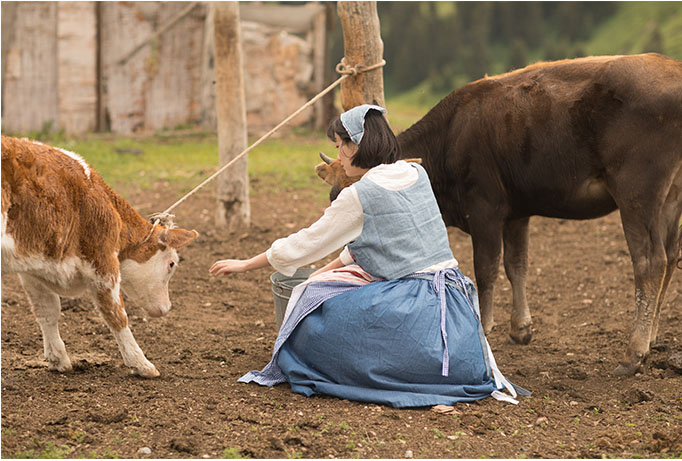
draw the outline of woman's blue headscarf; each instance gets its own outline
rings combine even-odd
[[[351,139],[356,145],[359,145],[364,133],[364,120],[367,112],[371,109],[377,110],[383,114],[387,113],[386,109],[376,105],[364,104],[363,105],[357,106],[341,114],[340,119],[343,125]]]

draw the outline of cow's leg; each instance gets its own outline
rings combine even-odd
[[[659,297],[654,314],[652,329],[650,336],[650,342],[649,340],[650,347],[656,344],[662,307],[667,289],[671,280],[675,267],[675,261],[671,261],[669,260],[666,268],[666,272],[664,278],[661,288]]]
[[[511,317],[511,325],[510,336],[513,341],[520,344],[528,344],[532,337],[532,321],[527,302],[526,291],[526,281],[528,261],[529,217],[505,222],[503,230],[504,256],[504,265],[506,274],[512,286],[513,300],[513,307]]]
[[[97,291],[96,296],[96,302],[105,321],[112,332],[118,344],[125,365],[134,369],[135,373],[146,378],[151,378],[159,376],[159,373],[153,364],[147,360],[143,352],[135,340],[129,327],[123,301],[121,298],[117,283],[115,289],[110,289],[102,288]]]
[[[42,332],[44,348],[44,355],[48,363],[48,369],[55,370],[62,372],[69,371],[73,368],[66,352],[64,343],[60,335],[58,323],[61,309],[60,298],[38,279],[32,276],[25,274],[20,274],[19,277],[28,296],[34,313]]]
[[[475,275],[479,298],[482,324],[485,332],[489,333],[494,327],[494,285],[498,274],[502,241],[502,234],[503,222],[492,220],[479,219],[469,223],[473,246]]]
[[[682,228],[680,228],[680,216],[682,213],[682,197],[679,192],[682,188],[682,170],[678,175],[676,182],[672,187],[664,204],[662,212],[667,228],[665,243],[665,248],[667,260],[666,272],[664,278],[654,316],[652,331],[650,337],[650,346],[656,343],[658,332],[662,306],[664,301],[666,292],[676,267],[682,244]]]
[[[648,354],[655,316],[666,274],[667,260],[664,244],[664,229],[661,224],[660,216],[652,216],[653,212],[648,215],[645,211],[657,208],[635,206],[621,209],[621,218],[633,265],[635,284],[636,316],[632,327],[628,346],[624,359],[615,371],[616,376],[633,375],[640,367]]]

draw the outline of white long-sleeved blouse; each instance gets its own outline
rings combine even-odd
[[[340,258],[344,265],[352,264],[353,260],[346,245],[359,237],[363,227],[363,212],[362,205],[355,186],[351,185],[345,188],[325,211],[322,217],[310,226],[286,237],[276,240],[266,252],[268,262],[279,272],[287,276],[293,275],[297,269],[321,259],[343,247]],[[392,164],[383,164],[370,169],[363,178],[389,190],[402,190],[414,184],[418,178],[418,171],[403,160]],[[453,258],[428,267],[417,272],[430,272],[447,268],[454,268],[458,266],[457,260]]]

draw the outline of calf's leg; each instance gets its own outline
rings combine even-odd
[[[518,344],[528,344],[532,338],[532,321],[527,302],[526,291],[526,283],[528,260],[529,218],[505,221],[503,232],[504,254],[504,265],[506,274],[512,286],[513,300],[510,335],[511,339]]]
[[[44,354],[47,361],[49,369],[63,372],[72,370],[71,362],[66,352],[64,343],[60,335],[58,325],[61,307],[59,296],[54,293],[37,278],[26,274],[18,274],[21,282],[27,294],[37,321],[40,327],[43,336]]]
[[[96,294],[96,302],[105,321],[112,332],[116,340],[124,362],[126,366],[133,368],[134,372],[142,377],[149,378],[158,377],[159,373],[154,365],[148,361],[143,352],[135,340],[128,326],[127,317],[122,298],[121,300],[118,284],[115,289],[100,289]]]

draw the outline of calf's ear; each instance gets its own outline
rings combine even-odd
[[[325,163],[319,163],[315,168],[316,173],[320,178],[326,182],[331,185],[334,185],[329,181],[331,171],[331,167]]]
[[[188,231],[188,230],[177,228],[172,229],[168,229],[159,236],[159,242],[174,249],[179,249],[189,244],[196,239],[200,235],[194,230]]]

